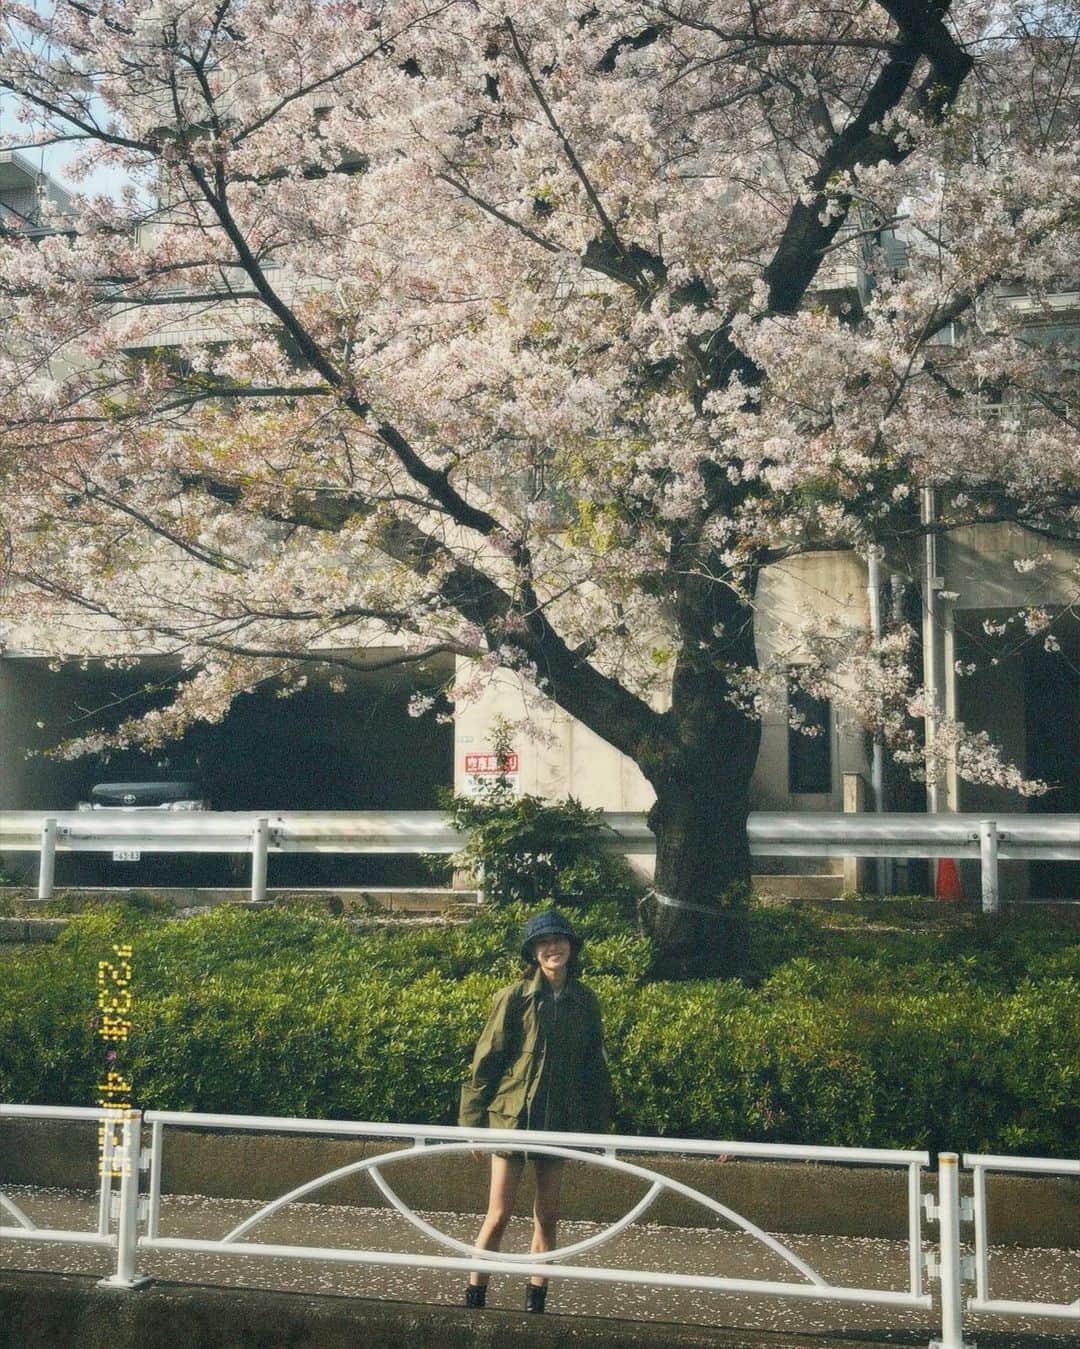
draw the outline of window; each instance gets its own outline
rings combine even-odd
[[[831,714],[831,700],[812,697],[796,684],[789,687],[789,704],[798,724],[788,726],[788,789],[790,794],[829,793],[832,789]]]

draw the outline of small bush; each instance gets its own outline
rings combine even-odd
[[[473,874],[488,900],[498,905],[523,903],[535,905],[546,900],[578,909],[596,902],[613,901],[629,907],[642,891],[626,859],[606,846],[612,836],[603,820],[603,810],[586,808],[572,796],[555,802],[531,795],[517,795],[504,771],[482,786],[477,796],[444,794],[443,803],[455,828],[467,836],[462,850],[452,860],[452,865]],[[507,761],[511,741],[504,727],[494,734],[495,753],[501,766]]]

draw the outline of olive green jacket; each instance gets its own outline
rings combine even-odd
[[[612,1103],[611,1082],[604,1050],[600,1008],[594,993],[571,977],[556,1001],[541,971],[502,989],[495,995],[492,1012],[475,1049],[470,1080],[462,1087],[459,1122],[464,1127],[531,1128],[570,1132],[602,1132],[609,1127]]]

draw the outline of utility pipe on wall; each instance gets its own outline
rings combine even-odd
[[[924,571],[922,593],[922,628],[925,702],[925,736],[927,751],[931,750],[934,744],[939,703],[940,674],[937,649],[935,596],[942,583],[937,570],[937,555],[936,536],[932,528],[936,521],[936,495],[933,488],[927,487],[922,490],[922,522],[926,530],[924,537]],[[927,810],[935,815],[940,809],[939,785],[936,781],[927,779]]]
[[[875,649],[879,646],[882,636],[881,592],[882,578],[882,550],[874,544],[867,553],[867,585],[870,631]],[[872,742],[871,783],[875,813],[883,813],[886,807],[884,777],[884,745],[881,728],[875,728]],[[878,857],[875,864],[877,889],[879,894],[886,894],[889,890],[888,859]]]

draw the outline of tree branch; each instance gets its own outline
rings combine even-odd
[[[511,18],[506,17],[505,24],[518,60],[549,125],[559,141],[570,165],[580,182],[602,226],[604,234],[611,242],[619,254],[633,267],[633,262],[616,229],[566,135],[555,116],[543,90],[532,70]]]
[[[485,212],[501,223],[519,232],[525,237],[549,253],[557,254],[567,252],[563,246],[546,238],[492,204],[481,198],[471,191],[466,184],[448,174],[436,174],[438,180],[446,183]]]
[[[369,404],[352,391],[346,378],[328,357],[293,311],[271,285],[229,208],[222,185],[212,186],[200,165],[189,158],[187,167],[236,251],[238,260],[265,304],[293,339],[306,362],[336,390],[344,406],[365,422],[373,412]],[[494,516],[471,505],[453,487],[446,472],[431,468],[413,448],[407,439],[391,423],[379,422],[374,432],[394,453],[408,474],[433,497],[456,522],[488,537],[503,532]]]
[[[806,186],[814,197],[809,205],[800,201],[794,206],[774,256],[765,270],[769,309],[775,313],[795,313],[818,270],[822,256],[845,221],[851,197],[844,192],[837,195],[838,212],[829,211],[828,185],[839,175],[882,162],[900,164],[912,151],[879,129],[884,118],[900,104],[911,83],[920,56],[930,61],[930,73],[915,92],[924,117],[932,124],[939,122],[974,64],[972,58],[958,46],[941,21],[942,7],[920,0],[878,0],[900,28],[905,40],[891,49],[890,57],[879,73],[857,116],[834,138]]]
[[[455,556],[449,548],[407,520],[389,520],[371,540],[372,545],[419,576],[429,576],[438,571],[437,592],[445,603],[484,632],[490,650],[508,642],[519,647],[548,681],[547,693],[557,698],[559,705],[627,754],[635,755],[645,741],[659,732],[659,714],[615,680],[598,672],[580,653],[571,650],[551,626],[536,603],[527,614],[519,603],[481,570]],[[297,503],[293,518],[314,528],[335,528],[318,509],[305,518],[303,503]],[[513,614],[525,619],[524,632],[516,629],[507,637],[507,621]]]

